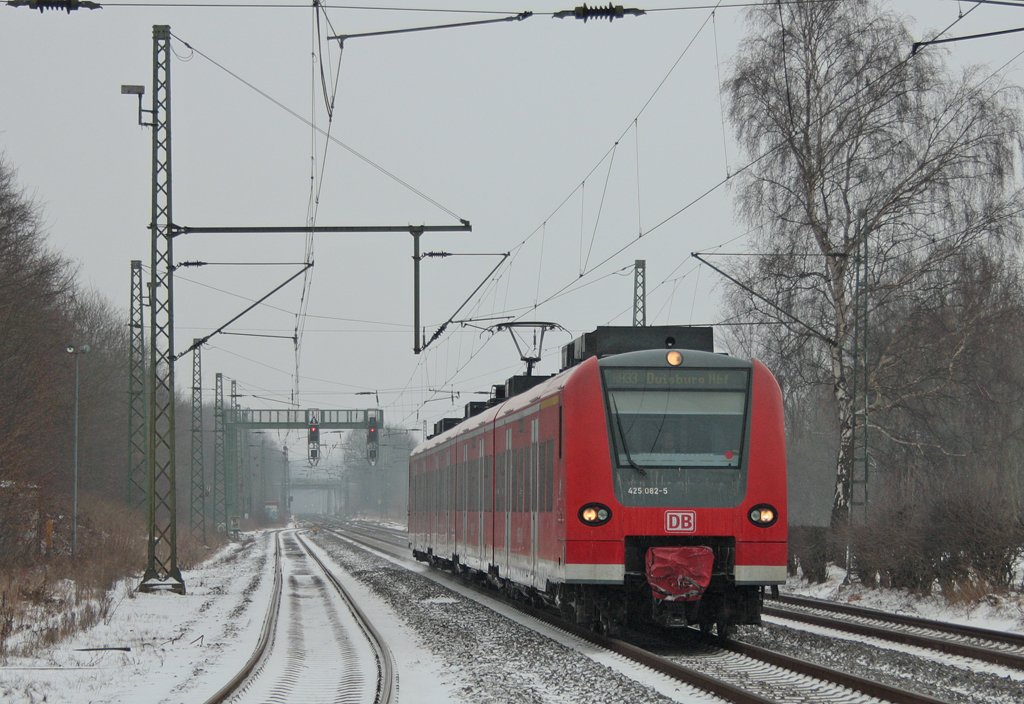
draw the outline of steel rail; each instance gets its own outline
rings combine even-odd
[[[282,592],[281,536],[279,531],[275,531],[275,576],[271,604],[265,617],[258,642],[254,652],[235,676],[211,697],[204,704],[220,704],[235,694],[242,684],[247,681],[258,664],[263,660],[274,637],[280,608]]]
[[[947,704],[944,700],[892,686],[838,670],[738,641],[728,641],[717,645],[722,648],[773,665],[817,679],[823,680],[846,687],[862,694],[895,704]]]
[[[950,634],[999,642],[1024,648],[1024,635],[974,627],[960,624],[949,623],[900,614],[889,613],[874,609],[818,599],[785,595],[781,595],[771,600],[781,603],[876,619],[908,626],[925,628]]]
[[[765,615],[786,619],[910,646],[942,652],[951,655],[969,658],[1018,669],[1024,669],[1024,654],[1003,651],[937,637],[905,632],[883,626],[849,621],[833,617],[770,606],[766,604],[762,610]],[[814,600],[814,604],[799,604],[807,608],[814,608],[857,617],[940,631],[951,635],[966,636],[982,639],[997,640],[994,636],[1007,636],[989,630],[983,635],[981,630],[915,619],[857,607],[846,610],[833,605],[829,606]],[[1020,646],[1024,644],[1000,637],[998,641]],[[797,606],[795,601],[788,601],[792,605]]]
[[[520,602],[502,600],[503,604],[507,605],[550,626],[617,654],[660,673],[736,704],[774,704],[770,700],[677,663],[668,660],[627,642],[606,637],[570,623],[548,613]],[[410,557],[406,552],[397,552],[398,546],[384,540],[367,535],[365,530],[352,530],[348,525],[328,529],[327,532],[378,550],[381,544],[390,547],[394,554],[404,557]],[[459,584],[491,599],[501,599],[493,590],[459,579]],[[453,580],[458,579],[454,574],[446,573]]]
[[[345,522],[342,528],[328,528],[328,532],[336,532],[340,530],[361,536],[367,539],[387,546],[390,548],[397,548],[403,551],[402,553],[394,553],[403,557],[408,557],[408,540],[403,538],[396,533],[387,530],[382,528],[378,529],[359,523]]]
[[[376,628],[333,572],[314,552],[300,534],[296,533],[297,541],[311,558],[319,567],[345,602],[374,651],[378,662],[378,680],[376,704],[389,704],[397,699],[398,690],[397,671],[392,655],[383,636]]]

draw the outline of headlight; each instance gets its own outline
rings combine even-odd
[[[760,504],[750,509],[748,516],[752,523],[760,527],[768,527],[774,524],[777,520],[778,516],[778,512],[773,506],[766,504]]]
[[[666,355],[666,360],[669,365],[674,367],[682,365],[683,361],[683,355],[681,351],[675,350],[670,350]]]
[[[592,526],[599,526],[608,522],[612,516],[611,511],[607,506],[597,503],[589,503],[581,507],[578,513],[578,517],[585,525]]]

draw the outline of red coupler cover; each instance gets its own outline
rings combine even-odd
[[[710,582],[714,559],[714,554],[711,548],[706,546],[694,546],[690,547],[659,547],[649,548],[646,555],[646,576],[655,598],[671,601],[691,601],[699,599]]]

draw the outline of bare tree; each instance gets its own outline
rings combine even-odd
[[[23,538],[25,530],[33,521],[26,521],[26,510],[30,516],[51,497],[50,486],[63,450],[59,441],[66,417],[61,403],[65,396],[54,382],[54,370],[60,369],[65,341],[62,334],[64,319],[62,311],[73,292],[73,273],[67,261],[47,248],[42,230],[40,209],[18,186],[14,170],[0,157],[0,331],[0,501],[0,550],[13,557],[32,553],[34,546]]]
[[[847,521],[854,456],[856,415],[851,373],[857,352],[853,344],[860,257],[866,258],[866,275],[858,290],[869,299],[873,318],[884,317],[925,292],[946,286],[951,264],[965,252],[981,247],[996,248],[1020,238],[1022,198],[1013,174],[1024,135],[1015,104],[1020,92],[975,69],[953,78],[933,49],[909,56],[912,39],[901,21],[869,0],[845,0],[829,3],[766,4],[750,12],[751,32],[741,47],[726,85],[730,118],[753,163],[737,178],[736,195],[741,217],[758,229],[754,245],[763,255],[740,269],[750,291],[732,291],[728,302],[736,314],[774,325],[771,353],[794,385],[828,384],[834,394],[839,438],[831,522],[834,529]],[[898,352],[891,348],[867,358],[869,377],[879,381]],[[873,396],[873,403],[888,403],[908,390],[906,386]]]
[[[71,262],[48,246],[42,223],[42,209],[18,186],[15,170],[0,157],[0,331],[0,476],[0,550],[11,549],[4,554],[31,556],[37,546],[23,537],[36,519],[56,518],[58,536],[70,535],[70,508],[73,490],[74,392],[75,358],[64,351],[68,344],[91,346],[91,352],[76,359],[80,365],[79,434],[80,493],[123,497],[127,471],[127,341],[126,316],[94,293],[82,292],[76,283],[76,271]]]
[[[405,521],[408,509],[408,471],[409,455],[416,445],[416,440],[407,429],[385,426],[380,441],[380,448],[376,464],[371,466],[367,460],[366,440],[364,431],[348,432],[342,447],[344,467],[348,475],[348,497],[352,511],[373,515],[381,519]]]
[[[1019,341],[1024,329],[1024,281],[1017,260],[984,251],[966,251],[950,263],[942,286],[921,286],[915,295],[889,307],[873,329],[879,356],[870,385],[873,396],[871,457],[882,470],[875,473],[871,525],[901,525],[901,542],[884,548],[882,531],[867,525],[854,533],[855,550],[861,567],[899,587],[927,591],[937,583],[951,596],[977,589],[1008,588],[1024,537],[1019,466],[1024,444],[1024,416],[1019,412],[1024,398],[1024,376]]]

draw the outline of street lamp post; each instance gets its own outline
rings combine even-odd
[[[71,548],[72,556],[76,556],[77,548],[77,524],[78,502],[78,440],[79,418],[79,355],[90,353],[90,345],[66,345],[66,351],[74,356],[75,362],[75,386],[74,419],[73,462],[73,506],[72,529],[72,543]]]

